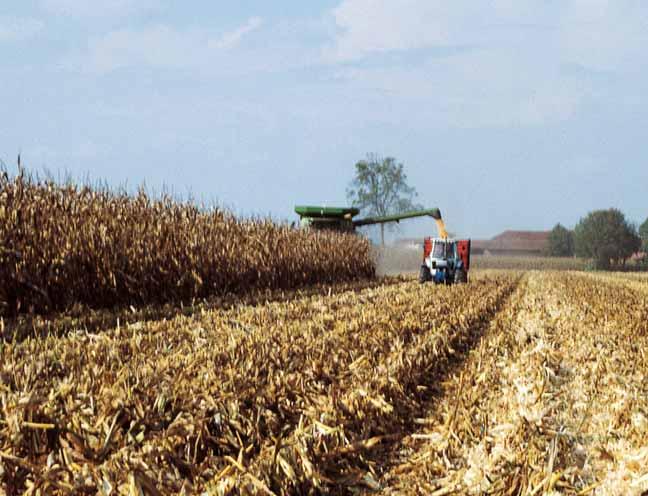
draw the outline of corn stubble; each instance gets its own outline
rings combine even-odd
[[[644,496],[648,490],[648,333],[648,287],[631,287],[639,279],[616,277],[615,283],[609,283],[611,277],[537,272],[529,275],[502,311],[492,321],[481,344],[473,350],[464,367],[446,383],[446,395],[419,421],[426,427],[402,442],[400,460],[385,478],[388,494],[487,494]]]
[[[368,241],[351,235],[308,233],[264,220],[238,220],[222,210],[203,210],[194,205],[176,202],[167,196],[155,201],[142,192],[135,196],[68,184],[62,185],[32,179],[22,173],[11,179],[5,172],[0,179],[0,317],[65,310],[80,304],[92,308],[109,308],[119,305],[138,305],[168,302],[184,302],[215,295],[242,294],[261,289],[284,289],[319,283],[330,283],[372,277],[375,272]]]
[[[95,334],[79,333],[2,345],[0,368],[0,479],[9,494],[40,494],[99,491],[104,494],[343,494],[381,490],[385,494],[545,494],[642,496],[648,489],[648,284],[646,278],[550,272],[512,273],[493,271],[473,275],[470,285],[434,288],[404,281],[377,286],[361,283],[326,296],[318,293],[261,305],[212,308],[167,320],[134,323]]]
[[[0,369],[0,479],[17,493],[64,493],[72,491],[116,493],[299,494],[378,487],[384,463],[395,443],[412,429],[412,419],[421,413],[450,357],[486,324],[513,289],[517,277],[500,275],[476,280],[469,286],[433,289],[409,282],[346,291],[328,296],[317,295],[263,305],[207,310],[191,317],[179,316],[172,320],[132,324],[95,334],[79,333],[3,345]],[[456,311],[455,301],[464,301],[462,311]]]

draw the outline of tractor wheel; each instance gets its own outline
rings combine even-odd
[[[419,276],[419,283],[423,284],[424,283],[430,281],[432,278],[430,270],[426,265],[422,265],[420,269]]]
[[[458,269],[455,271],[454,278],[454,282],[455,284],[466,283],[468,282],[466,272],[462,269]]]

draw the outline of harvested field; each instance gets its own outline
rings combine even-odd
[[[499,256],[477,255],[473,257],[473,264],[475,268],[480,269],[530,270],[546,270],[569,271],[579,271],[587,269],[587,260],[569,257],[553,257],[531,256]]]
[[[83,306],[74,306],[68,311],[46,315],[32,314],[21,315],[14,319],[0,321],[0,340],[11,341],[19,341],[29,337],[34,338],[54,335],[59,336],[82,329],[89,332],[100,332],[120,325],[174,318],[179,315],[189,316],[217,308],[223,309],[241,305],[257,306],[273,302],[281,302],[309,296],[324,296],[346,291],[359,291],[363,289],[396,284],[411,279],[407,275],[379,279],[377,278],[364,279],[357,281],[332,284],[316,284],[292,290],[264,290],[250,291],[243,295],[233,294],[208,298],[191,305],[176,304],[171,303],[163,305],[148,305],[136,308],[132,306],[115,310],[103,309],[89,309]]]
[[[374,470],[382,452],[412,428],[412,419],[421,413],[430,388],[456,347],[471,339],[495,313],[515,286],[518,275],[477,278],[472,285],[446,288],[436,292],[412,282],[338,293],[329,297],[314,296],[259,306],[206,311],[195,316],[129,325],[95,334],[78,333],[2,345],[0,441],[4,483],[18,493],[28,488],[52,491],[145,488],[151,485],[164,492],[243,489],[250,492],[264,488],[280,493],[300,493],[307,490],[375,485],[380,475]],[[465,301],[464,312],[452,311],[456,300]]]
[[[648,297],[644,294],[599,280],[595,283],[585,275],[549,273],[533,273],[527,276],[507,305],[492,321],[484,339],[472,351],[464,367],[445,383],[443,396],[419,422],[425,427],[402,442],[399,460],[384,479],[387,493],[448,494],[561,494],[643,495],[648,489],[648,329]]]
[[[335,285],[247,301],[199,305],[186,314],[171,313],[86,331],[59,332],[0,345],[0,480],[6,494],[66,494],[72,492],[115,494],[282,494],[375,492],[390,494],[558,494],[642,495],[648,488],[648,287],[642,276],[551,272],[475,271],[469,285],[446,287],[422,286],[405,278]]]

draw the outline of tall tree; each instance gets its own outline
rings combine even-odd
[[[414,187],[409,186],[403,164],[396,161],[394,157],[381,158],[376,154],[368,154],[366,160],[361,160],[355,164],[355,175],[347,191],[347,197],[354,207],[360,208],[364,214],[372,216],[382,216],[400,213],[421,207],[413,202],[418,195]],[[380,224],[381,242],[384,246],[384,224]]]
[[[574,252],[573,233],[559,223],[552,229],[549,235],[547,251],[548,255],[554,257],[569,257],[573,256]]]
[[[608,269],[611,263],[623,263],[634,253],[638,251],[641,245],[641,240],[638,235],[635,226],[628,222],[622,212],[616,209],[599,210],[591,212],[578,223],[574,231],[575,252],[579,256],[594,259],[597,269]]]

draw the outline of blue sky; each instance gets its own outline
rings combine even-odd
[[[549,229],[558,221],[571,226],[592,208],[618,207],[637,223],[648,217],[648,103],[648,2],[637,0],[494,0],[487,2],[425,0],[243,1],[239,2],[147,0],[6,0],[0,7],[0,157],[12,168],[19,149],[28,167],[134,186],[141,183],[225,205],[243,214],[269,215],[292,220],[294,203],[343,204],[355,162],[371,151],[402,160],[423,205],[440,207],[454,233],[485,238],[505,229]],[[435,230],[428,220],[403,223],[402,236],[418,236]]]

